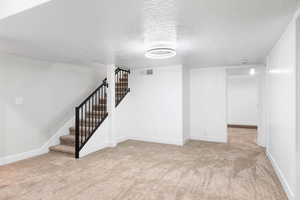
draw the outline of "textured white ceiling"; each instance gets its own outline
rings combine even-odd
[[[5,18],[16,14],[26,10],[43,4],[51,0],[1,0],[0,3],[0,19],[4,19]]]
[[[49,2],[4,19],[0,21],[0,52],[9,53],[41,59],[78,63],[111,63],[124,64],[133,67],[144,67],[177,64],[183,64],[190,67],[201,67],[225,65],[237,65],[241,63],[241,59],[246,58],[252,63],[263,63],[266,55],[278,39],[291,17],[293,12],[296,8],[297,0],[179,0],[128,0],[124,1],[116,0],[53,0]],[[175,58],[164,60],[150,60],[144,57],[145,47],[158,42],[167,42],[176,47],[178,54]]]

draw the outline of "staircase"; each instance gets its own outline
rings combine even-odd
[[[130,71],[125,69],[119,68],[117,68],[115,72],[115,106],[117,107],[122,100],[127,94],[129,91],[130,93],[130,89],[128,86],[128,76],[130,73]]]
[[[69,135],[61,136],[60,139],[60,144],[50,147],[50,151],[58,152],[76,156],[74,157],[79,158],[79,152],[107,117],[108,116],[107,107],[107,94],[106,90],[108,86],[106,78],[101,85],[79,105],[75,110],[75,126],[69,128]],[[122,100],[127,94],[130,90],[128,87],[128,75],[130,71],[118,67],[115,71],[115,106],[117,107]]]

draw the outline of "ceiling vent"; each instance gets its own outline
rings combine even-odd
[[[247,65],[249,62],[250,61],[246,58],[242,58],[244,59],[241,59],[241,64],[243,65]]]
[[[153,69],[147,69],[146,71],[146,75],[153,75]]]

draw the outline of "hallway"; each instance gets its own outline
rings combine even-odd
[[[228,128],[228,141],[230,145],[240,145],[247,146],[253,148],[259,148],[257,145],[257,129],[238,128]]]

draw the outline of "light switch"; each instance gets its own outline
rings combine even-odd
[[[21,105],[25,102],[24,101],[23,97],[16,97],[15,100],[15,104],[17,105]]]

